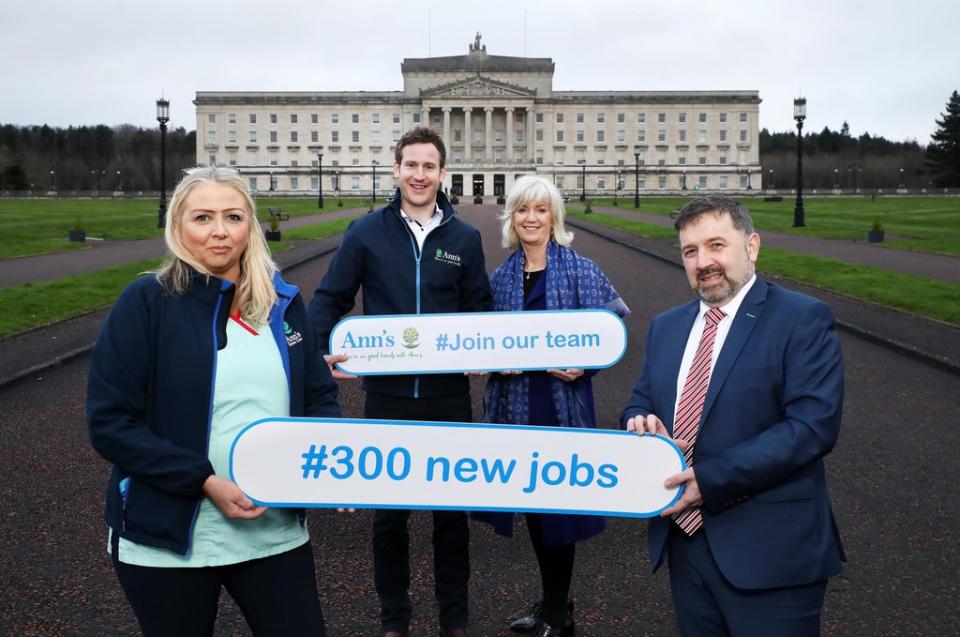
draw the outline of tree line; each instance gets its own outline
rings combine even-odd
[[[0,191],[30,191],[65,190],[98,193],[153,191],[159,190],[160,172],[160,131],[127,125],[111,127],[103,125],[56,128],[45,125],[23,126],[0,124]],[[179,128],[166,131],[167,189],[176,183],[181,169],[196,165],[196,132]]]

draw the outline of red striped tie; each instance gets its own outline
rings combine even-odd
[[[718,308],[711,308],[705,315],[705,326],[695,355],[682,390],[673,428],[674,439],[682,439],[690,443],[684,453],[688,467],[692,466],[693,452],[702,414],[712,369],[712,353],[718,325],[726,314]],[[671,516],[676,524],[688,535],[692,535],[702,526],[703,520],[700,507],[691,507]]]

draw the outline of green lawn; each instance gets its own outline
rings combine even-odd
[[[122,240],[152,238],[162,233],[157,227],[158,199],[0,199],[0,259],[10,257],[86,248],[85,244],[67,242],[66,235],[78,219],[89,237]],[[314,198],[261,198],[257,200],[258,218],[267,221],[270,207],[278,207],[293,217],[332,212],[365,205],[362,199],[342,199],[342,207],[338,207],[336,198],[326,197],[324,210],[318,210]]]
[[[873,201],[866,197],[808,198],[804,201],[806,227],[792,228],[794,217],[794,199],[785,196],[783,202],[765,202],[760,194],[754,198],[739,198],[748,208],[758,229],[830,238],[843,238],[865,240],[875,217],[879,219],[889,239],[882,245],[888,247],[960,256],[960,197],[878,197]],[[641,198],[639,211],[646,213],[668,215],[690,200],[686,198]],[[618,208],[629,211],[634,210],[632,198],[618,198]],[[595,199],[593,206],[611,206],[614,199]],[[574,207],[580,202],[571,202]]]
[[[903,274],[879,268],[859,265],[816,255],[804,255],[767,247],[762,247],[758,261],[758,269],[854,297],[871,301],[956,325],[960,325],[960,286],[928,278]],[[672,229],[637,221],[628,220],[601,213],[594,213],[588,216],[577,210],[570,210],[569,214],[574,217],[646,237],[674,237],[675,233]]]

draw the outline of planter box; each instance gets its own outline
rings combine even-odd
[[[473,201],[474,204],[483,204],[483,197],[481,196],[474,196]]]
[[[278,231],[266,230],[265,234],[267,241],[281,241],[281,231],[277,230]]]
[[[873,243],[884,242],[885,230],[870,230],[868,233],[868,242]]]
[[[68,237],[69,241],[74,242],[85,242],[86,234],[85,230],[77,229],[71,229],[68,233]]]

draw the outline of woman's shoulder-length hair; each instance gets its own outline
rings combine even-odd
[[[523,206],[543,203],[549,206],[552,216],[552,226],[551,230],[552,238],[558,245],[568,246],[573,240],[573,233],[566,230],[565,223],[565,208],[562,196],[554,184],[546,178],[535,175],[528,175],[516,180],[506,200],[505,208],[500,217],[501,223],[502,247],[513,250],[519,245],[519,239],[513,225],[513,214]]]

